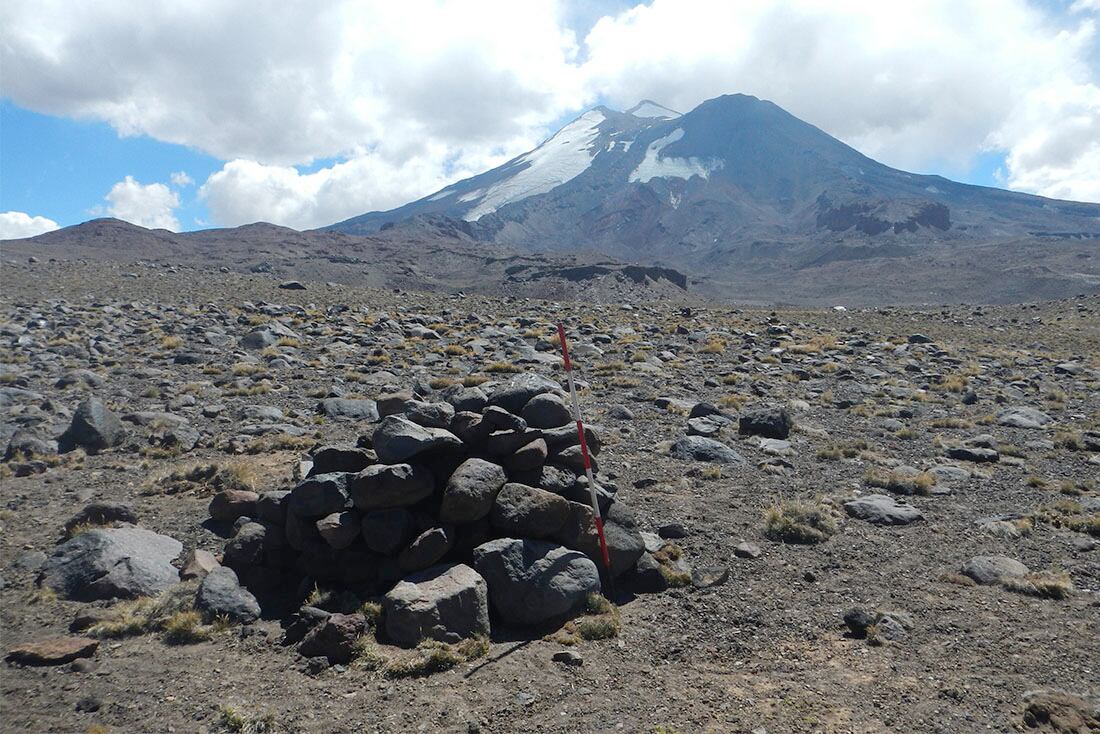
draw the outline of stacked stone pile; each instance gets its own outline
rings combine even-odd
[[[296,590],[301,594],[317,585],[347,589],[361,598],[384,594],[385,634],[391,641],[410,645],[427,638],[450,642],[489,631],[489,612],[508,625],[536,625],[564,617],[582,608],[589,594],[602,590],[602,563],[577,431],[560,386],[551,379],[525,373],[489,391],[459,385],[443,392],[441,402],[425,402],[408,393],[387,395],[377,401],[380,422],[353,447],[326,446],[314,451],[308,476],[290,491],[222,491],[209,503],[212,518],[235,527],[224,553],[224,564],[236,572],[245,586],[257,591]],[[647,549],[632,517],[609,484],[597,482],[614,577],[634,572]],[[601,451],[598,433],[588,427],[586,437],[592,454]]]

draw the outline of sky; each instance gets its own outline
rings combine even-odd
[[[620,0],[402,0],[261,3],[229,0],[107,0],[96,4],[62,0],[4,0],[0,10],[0,239],[28,236],[102,216],[179,231],[266,221],[302,229],[324,226],[365,212],[400,206],[529,150],[567,121],[598,103],[625,110],[644,97],[684,112],[720,94],[740,92],[768,99],[883,163],[902,169],[1058,198],[1100,202],[1100,0],[918,0],[904,4],[871,0],[654,0],[637,4]]]

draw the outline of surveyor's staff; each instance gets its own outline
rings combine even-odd
[[[569,354],[564,326],[560,322],[557,327],[563,359],[564,368],[567,376],[568,382],[584,467],[588,482],[592,509],[603,561],[609,582],[612,576],[609,553],[604,532],[604,526],[598,500],[597,489],[592,470],[579,401],[572,372],[572,364]]]

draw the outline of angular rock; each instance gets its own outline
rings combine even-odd
[[[569,502],[557,494],[516,483],[510,483],[504,485],[497,495],[490,516],[492,527],[502,534],[508,536],[531,538],[545,538],[554,535],[564,524],[569,514]]]
[[[439,514],[440,520],[445,523],[456,524],[466,524],[487,516],[490,512],[497,495],[508,479],[502,466],[478,458],[471,458],[462,463],[452,474],[445,487]]]
[[[786,408],[781,406],[759,406],[742,411],[739,419],[738,432],[743,435],[759,435],[768,438],[785,439],[789,436],[792,425],[791,418]]]
[[[256,513],[256,505],[259,495],[252,491],[232,489],[225,489],[215,494],[208,506],[208,514],[215,520],[222,522],[232,522],[241,517],[253,517]]]
[[[1006,409],[997,414],[997,422],[1001,425],[1020,428],[1031,429],[1042,428],[1053,421],[1050,416],[1036,409],[1024,406],[1015,406]]]
[[[255,515],[257,519],[282,527],[286,523],[287,510],[289,503],[290,491],[284,490],[277,490],[262,493],[257,497],[255,508]]]
[[[453,406],[445,402],[427,402],[415,400],[406,402],[404,414],[409,420],[419,425],[429,428],[437,428],[448,429],[456,411]]]
[[[1024,564],[1014,559],[1000,555],[975,556],[965,562],[960,570],[962,574],[972,579],[979,584],[985,585],[998,583],[1006,578],[1026,575],[1030,571]]]
[[[57,547],[47,561],[41,573],[40,582],[49,587],[65,598],[79,601],[156,595],[178,582],[178,571],[171,563],[182,551],[182,544],[174,539],[136,526],[106,529],[93,529],[82,533]]]
[[[94,397],[89,397],[80,403],[68,428],[58,439],[58,450],[62,453],[67,453],[79,447],[92,454],[121,444],[127,437],[127,430],[118,416],[106,407],[102,401]]]
[[[238,529],[236,533],[227,543],[223,554],[223,561],[225,565],[237,571],[242,572],[252,566],[258,565],[262,562],[267,535],[267,529],[264,525],[254,522],[247,522]]]
[[[403,579],[384,597],[385,621],[385,632],[388,639],[400,645],[414,646],[424,639],[431,639],[449,643],[476,636],[488,636],[490,629],[487,583],[476,571],[463,563],[433,567]]]
[[[529,427],[536,428],[554,428],[573,423],[573,417],[563,398],[554,393],[542,393],[531,398],[523,408],[521,414]]]
[[[527,402],[537,395],[548,393],[564,394],[559,384],[555,381],[537,374],[528,372],[515,376],[507,383],[493,390],[489,396],[489,404],[500,407],[515,415],[520,415]]]
[[[716,440],[699,436],[685,436],[674,443],[671,450],[671,456],[683,460],[739,465],[745,463],[744,458],[732,448]]]
[[[341,550],[351,545],[360,534],[362,529],[360,513],[354,511],[342,511],[344,512],[333,513],[315,522],[318,531],[323,540],[332,548],[336,550]]]
[[[403,463],[395,464],[376,464],[367,467],[352,477],[349,483],[349,493],[354,504],[359,509],[365,511],[413,505],[431,495],[435,485],[431,472],[423,466]]]
[[[450,551],[454,544],[455,534],[453,529],[440,527],[435,527],[425,531],[415,538],[398,556],[398,564],[402,571],[406,573],[425,569],[437,563]]]
[[[368,512],[362,518],[361,529],[365,542],[368,548],[384,555],[391,555],[405,546],[411,538],[415,530],[415,522],[412,514],[404,509],[396,508]]]
[[[202,579],[212,570],[220,565],[214,555],[208,551],[196,548],[190,552],[184,561],[183,565],[180,570],[180,580]]]
[[[296,486],[291,492],[288,501],[288,509],[302,519],[317,519],[342,510],[349,506],[350,500],[348,489],[348,480],[352,475],[340,472],[327,473],[309,477]]]
[[[372,422],[379,420],[379,411],[375,401],[367,399],[354,399],[335,397],[321,400],[317,406],[317,413],[336,420],[352,420]]]
[[[860,497],[844,503],[844,508],[849,515],[875,524],[894,525],[905,525],[923,519],[923,515],[917,508],[897,500],[890,496],[879,494],[873,494]]]
[[[508,470],[513,473],[533,471],[542,466],[547,460],[548,450],[544,439],[539,438],[516,450],[512,455],[504,458],[504,463]]]
[[[375,463],[376,456],[369,449],[357,448],[347,448],[335,446],[325,446],[316,450],[313,454],[313,466],[310,471],[310,475],[324,474],[336,472],[356,473]]]
[[[65,523],[64,527],[67,534],[82,525],[107,525],[113,523],[120,523],[137,524],[137,517],[132,508],[122,503],[104,502],[94,502],[85,506]]]
[[[195,605],[208,621],[218,617],[227,617],[233,621],[248,624],[259,618],[261,609],[254,595],[241,586],[237,574],[231,569],[224,566],[217,566],[210,571],[201,582],[196,594]]]
[[[80,658],[92,657],[98,648],[99,640],[82,637],[56,637],[34,642],[21,644],[9,649],[6,654],[6,659],[17,664],[35,666],[46,666],[64,664]]]
[[[353,659],[355,642],[367,629],[366,619],[360,614],[337,614],[330,615],[307,632],[298,648],[298,653],[307,658],[325,657],[331,665],[348,663]]]
[[[949,447],[946,452],[948,458],[979,463],[990,463],[999,461],[999,454],[995,449],[964,446]]]
[[[567,615],[584,606],[589,593],[598,593],[601,588],[597,566],[582,553],[545,541],[502,538],[478,546],[473,553],[473,568],[487,581],[491,605],[506,623],[518,625],[534,625]]]
[[[390,415],[385,417],[373,435],[373,445],[380,461],[389,464],[396,464],[430,451],[462,449],[463,443],[459,438],[445,429],[423,427],[402,416]]]

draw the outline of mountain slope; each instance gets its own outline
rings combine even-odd
[[[327,227],[334,231],[366,234],[424,213],[467,220],[476,239],[538,250],[593,248],[626,260],[665,262],[715,275],[740,264],[722,258],[755,243],[776,243],[774,256],[793,262],[807,260],[806,245],[868,244],[872,255],[883,245],[941,242],[961,244],[1050,236],[1100,237],[1100,205],[1060,201],[953,182],[941,177],[907,173],[879,163],[770,103],[745,95],[729,95],[710,100],[683,115],[646,100],[624,114],[600,106],[584,114],[535,149],[495,169],[454,184],[426,198],[387,212],[373,212]]]

